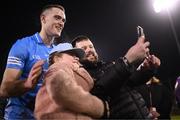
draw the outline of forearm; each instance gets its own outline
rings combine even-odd
[[[76,90],[76,92],[73,92],[75,93],[66,90],[66,94],[63,95],[61,94],[62,99],[61,100],[63,99],[63,104],[65,107],[66,108],[75,112],[84,114],[90,116],[94,118],[100,118],[103,114],[104,110],[104,106],[102,101],[96,97],[91,95],[92,94],[82,92],[76,89],[72,90],[72,91]]]
[[[71,110],[76,112],[85,114],[94,118],[99,118],[103,115],[104,109],[104,105],[102,101],[98,98],[88,93],[83,94],[85,93],[79,91],[78,93],[78,91],[74,94],[72,94],[72,98],[74,99],[70,99],[66,97],[67,98],[65,102],[63,102],[67,105],[66,107]]]
[[[17,80],[15,81],[9,81],[2,83],[1,87],[0,92],[1,97],[11,97],[20,96],[27,92],[27,91],[31,89],[25,87],[25,80]]]
[[[77,84],[71,75],[63,71],[58,71],[58,75],[57,73],[54,77],[53,75],[49,77],[51,79],[47,79],[47,84],[46,82],[48,92],[53,100],[58,104],[61,105],[67,109],[68,109],[77,113],[84,114],[94,118],[100,118],[103,114],[104,110],[104,106],[102,101],[98,98],[85,91],[81,86],[77,85]]]
[[[70,94],[72,95],[71,97],[73,98],[68,98],[67,96],[64,102],[63,102],[66,108],[72,110],[72,111],[84,114],[94,118],[98,118],[102,117],[104,110],[104,106],[102,101],[96,97],[91,95],[92,94],[84,94],[80,92],[76,92],[75,94]]]

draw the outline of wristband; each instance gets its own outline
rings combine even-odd
[[[126,57],[122,57],[122,59],[126,66],[129,67],[130,65],[130,64],[127,58]]]
[[[104,112],[102,118],[106,118],[104,119],[109,118],[110,114],[110,112],[109,105],[107,101],[103,101],[104,107]]]

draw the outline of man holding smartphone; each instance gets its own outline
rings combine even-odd
[[[145,37],[140,37],[135,45],[132,46],[128,51],[125,56],[118,59],[112,62],[104,62],[98,59],[98,55],[95,49],[93,44],[88,37],[84,36],[78,36],[73,40],[72,45],[75,47],[84,49],[86,54],[84,60],[81,62],[86,69],[95,80],[95,87],[91,92],[102,99],[108,100],[110,107],[110,119],[144,119],[155,118],[149,112],[142,97],[133,87],[146,83],[148,79],[153,75],[154,68],[158,68],[160,65],[160,60],[156,56],[152,55],[146,60],[146,53],[149,52],[149,42],[145,42]],[[144,65],[138,72],[134,66],[134,63],[138,62],[143,60]]]

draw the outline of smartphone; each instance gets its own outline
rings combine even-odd
[[[142,27],[141,26],[137,26],[137,32],[138,38],[142,36],[146,37],[145,36],[144,31]],[[136,70],[138,71],[141,70],[144,65],[144,63],[141,63]],[[149,52],[145,53],[147,54],[146,59],[148,59],[150,55],[150,53]]]
[[[142,36],[146,37],[145,36],[144,31],[142,27],[141,26],[137,26],[137,30],[138,38]],[[147,54],[147,58],[149,55],[149,51]]]
[[[141,26],[137,26],[137,30],[138,38],[142,36],[145,36],[143,28]]]

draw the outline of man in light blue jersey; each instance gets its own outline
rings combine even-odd
[[[42,80],[40,80],[38,76],[41,74],[42,68],[42,64],[46,64],[43,66],[47,66],[45,61],[48,57],[50,51],[53,47],[53,40],[58,37],[60,37],[62,31],[64,27],[65,21],[65,12],[64,8],[60,5],[54,4],[50,5],[48,5],[43,8],[41,13],[40,15],[41,27],[41,31],[34,34],[35,35],[25,37],[16,41],[16,42],[12,47],[10,51],[8,56],[7,63],[2,82],[0,90],[0,94],[2,98],[3,97],[8,98],[8,103],[5,109],[5,119],[34,119],[33,114],[35,97],[38,91],[42,84]],[[38,61],[40,60],[44,60],[44,61]]]

